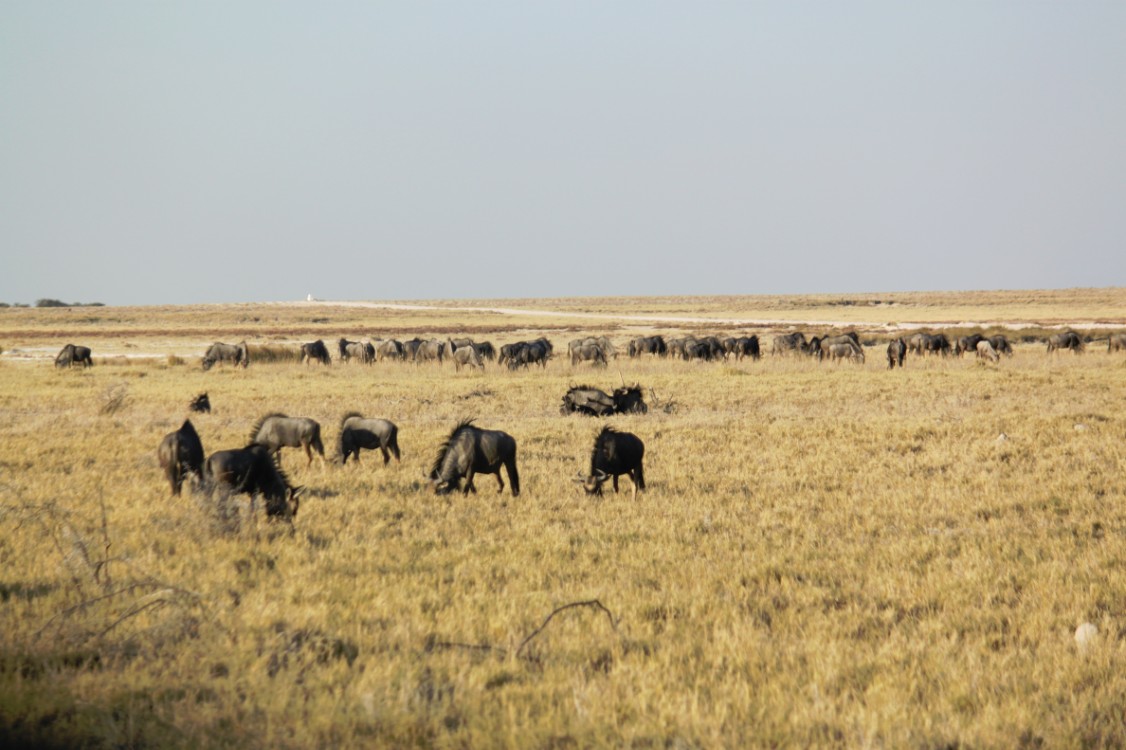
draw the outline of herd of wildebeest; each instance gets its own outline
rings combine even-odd
[[[179,495],[186,481],[211,498],[217,494],[226,508],[232,495],[248,494],[252,514],[256,497],[263,497],[267,517],[294,520],[302,487],[294,486],[281,468],[279,453],[284,446],[303,449],[310,465],[316,453],[325,462],[320,424],[316,420],[275,413],[263,416],[251,430],[245,447],[218,451],[205,457],[201,440],[190,419],[160,442],[157,455],[173,494]],[[513,370],[535,364],[545,367],[554,354],[553,344],[546,337],[499,346],[464,338],[361,341],[338,340],[337,360],[367,363],[389,360],[419,363],[452,360],[458,370],[464,366],[481,369],[488,360]],[[475,474],[494,474],[503,492],[502,467],[507,474],[513,497],[521,491],[514,438],[505,431],[482,429],[469,419],[458,423],[440,446],[428,477],[436,494],[475,492]],[[589,494],[600,494],[607,479],[617,492],[621,475],[631,477],[634,495],[645,488],[643,464],[644,443],[635,435],[604,426],[595,438],[588,471],[574,477]],[[706,361],[762,357],[758,336],[666,338],[656,335],[631,339],[625,353],[631,358],[650,356]],[[888,368],[902,367],[908,354],[942,356],[971,354],[992,362],[1014,353],[1006,336],[974,334],[950,340],[944,333],[918,333],[890,340],[886,349]],[[336,460],[343,465],[353,456],[358,464],[361,449],[381,451],[384,464],[400,458],[398,427],[387,419],[370,418],[351,411],[340,422]],[[563,397],[560,413],[599,416],[647,413],[641,386],[623,386],[610,392],[587,386],[571,387]],[[865,362],[864,347],[856,333],[807,337],[801,332],[774,336],[770,352],[774,356],[802,355],[822,360]],[[574,339],[567,347],[571,366],[586,362],[602,367],[619,354],[607,336]],[[245,369],[250,363],[250,349],[245,341],[237,344],[214,343],[203,356],[204,371],[221,362]],[[1083,352],[1088,342],[1071,330],[1047,337],[1047,351]],[[55,366],[93,365],[90,348],[68,344],[55,359]],[[328,365],[333,360],[325,343],[320,340],[300,345],[302,362]],[[188,404],[193,412],[210,412],[210,399],[205,392]],[[1109,334],[1108,352],[1126,350],[1126,334]]]

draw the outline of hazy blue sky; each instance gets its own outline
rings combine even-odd
[[[82,2],[1,0],[0,22],[0,301],[31,302],[42,297],[121,304],[328,299],[834,292],[1126,285],[1126,1],[1104,2],[659,2]]]

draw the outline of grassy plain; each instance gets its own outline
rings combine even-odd
[[[971,360],[909,358],[906,369],[888,372],[878,343],[862,367],[786,359],[703,364],[621,358],[607,370],[573,369],[560,356],[544,370],[455,374],[451,366],[253,364],[246,371],[198,368],[202,342],[245,339],[259,347],[320,337],[464,333],[499,344],[546,333],[560,349],[581,332],[608,333],[620,344],[641,327],[669,331],[699,326],[461,311],[242,305],[0,311],[0,348],[52,354],[69,340],[94,346],[97,367],[56,372],[48,358],[0,357],[0,736],[7,746],[156,747],[1090,747],[1126,745],[1126,356],[1093,344],[1086,355],[1047,357],[1042,344],[1024,343],[996,366]],[[253,421],[269,410],[317,418],[331,447],[348,410],[398,423],[404,461],[388,466],[366,451],[361,465],[309,465],[292,450],[283,459],[292,479],[308,488],[293,530],[261,520],[232,535],[211,525],[200,496],[170,498],[155,456],[157,443],[185,418],[188,398],[208,390],[215,412],[191,417],[208,452],[242,445]],[[982,320],[1009,325],[1126,325],[1122,289],[965,295],[872,295],[897,305],[832,305],[826,296],[786,311],[772,298],[538,301],[563,314],[668,315],[921,323]],[[619,372],[671,408],[609,421],[645,440],[648,492],[587,498],[569,479],[586,464],[599,421],[559,415],[560,398],[570,384],[617,385]],[[434,497],[423,480],[440,440],[465,415],[515,435],[524,491],[516,499],[483,476],[476,496]],[[1080,648],[1072,635],[1083,621],[1098,626],[1096,641]],[[532,307],[531,300],[434,306]]]

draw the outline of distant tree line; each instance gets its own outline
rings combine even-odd
[[[63,307],[98,307],[105,306],[104,303],[98,302],[85,303],[81,302],[67,303],[57,299],[46,298],[42,298],[37,300],[34,306],[38,308]],[[12,307],[19,308],[26,308],[30,306],[25,303],[14,303],[0,302],[0,308],[8,308]]]

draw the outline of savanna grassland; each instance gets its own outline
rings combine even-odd
[[[4,745],[56,747],[922,747],[1122,747],[1126,739],[1126,354],[1094,341],[1084,354],[1047,355],[1037,336],[1064,323],[1093,338],[1126,328],[1126,289],[783,298],[689,298],[429,303],[426,310],[324,304],[0,310],[0,729]],[[249,518],[235,531],[216,523],[207,495],[170,496],[156,457],[157,444],[186,418],[189,398],[206,390],[214,412],[190,415],[207,452],[242,446],[254,421],[272,410],[319,420],[330,461],[308,463],[295,449],[283,451],[283,468],[305,490],[294,526]],[[265,353],[303,340],[462,335],[502,343],[548,335],[557,353],[546,369],[455,372],[451,365],[266,362],[202,372],[199,359],[208,342],[245,340]],[[464,416],[516,437],[522,485],[518,498],[479,475],[477,495],[434,496],[425,479],[439,444]],[[603,370],[567,364],[566,342],[585,334],[608,334],[618,345],[647,332],[759,333],[764,359],[708,363],[620,357]],[[883,352],[893,323],[960,331],[970,320],[1010,335],[1016,354],[999,362],[909,356],[904,370],[887,371]],[[647,492],[587,497],[571,479],[588,465],[593,437],[604,422],[644,439]],[[827,331],[831,320],[859,330],[868,356],[863,366],[769,356],[774,331]],[[332,461],[342,415],[352,410],[397,422],[403,461],[384,466],[377,451],[343,467]],[[571,384],[611,388],[623,381],[643,384],[651,413],[605,420],[559,415],[560,398]],[[56,371],[50,359],[68,340],[94,348],[94,368]],[[614,316],[699,317],[720,322],[616,320]],[[1098,636],[1081,646],[1073,633],[1087,621]]]

